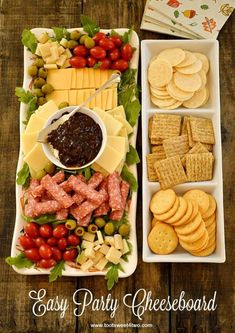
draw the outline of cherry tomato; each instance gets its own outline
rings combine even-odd
[[[38,248],[42,245],[46,243],[44,238],[40,237],[37,237],[35,240],[35,244],[37,248],[38,246]]]
[[[100,32],[96,33],[93,37],[94,42],[95,40],[96,45],[98,45],[100,39],[105,38],[106,37],[105,33]]]
[[[86,59],[84,57],[78,56],[75,56],[71,57],[69,61],[72,67],[75,68],[84,68],[86,65]]]
[[[99,46],[96,46],[90,49],[90,51],[91,56],[92,56],[97,59],[102,59],[106,57],[106,52],[103,48]]]
[[[68,230],[65,226],[64,224],[59,224],[61,225],[58,225],[54,228],[53,232],[53,236],[56,238],[61,238],[67,236],[68,232]]]
[[[44,259],[49,259],[52,255],[53,253],[51,248],[48,244],[44,244],[40,246],[39,251],[40,256]]]
[[[115,61],[119,59],[120,57],[120,52],[118,48],[117,48],[113,50],[109,53],[109,58],[113,61]]]
[[[89,52],[87,48],[83,45],[80,45],[76,46],[73,50],[73,54],[76,56],[80,56],[85,57],[88,53]]]
[[[122,59],[118,59],[118,60],[114,62],[112,68],[121,71],[119,72],[123,72],[128,69],[129,65],[127,61]]]
[[[23,235],[19,237],[19,240],[20,244],[23,248],[23,249],[27,250],[28,249],[35,248],[35,243],[32,238],[27,235]]]
[[[122,58],[127,61],[128,61],[132,58],[133,54],[133,51],[131,45],[128,43],[124,45],[121,51]]]
[[[80,244],[80,238],[77,236],[73,234],[72,234],[68,236],[67,240],[69,245],[76,246]]]
[[[26,233],[30,236],[30,237],[35,238],[39,236],[39,228],[38,224],[37,224],[33,222],[29,222],[31,223],[27,223],[26,227],[24,228]]]
[[[116,45],[115,44],[111,39],[107,38],[102,38],[101,40],[100,38],[99,45],[99,46],[103,48],[105,50],[109,51],[114,50]]]
[[[101,64],[99,68],[103,70],[105,69],[109,69],[111,66],[111,60],[107,58],[103,58],[105,59],[100,60]]]
[[[65,250],[68,244],[67,239],[65,238],[60,238],[58,241],[57,245],[59,249],[63,251],[64,250]]]
[[[56,261],[55,260],[51,258],[52,259],[42,259],[39,261],[37,266],[41,268],[43,268],[47,269],[52,267],[56,265]]]
[[[33,248],[26,250],[24,253],[26,257],[30,260],[34,262],[36,262],[42,259],[41,258],[41,257],[38,249],[36,248]]]
[[[51,226],[47,224],[43,224],[45,225],[40,226],[39,231],[39,233],[42,237],[47,238],[51,237],[52,235],[53,230]]]
[[[51,246],[55,246],[57,243],[57,239],[55,237],[51,237],[47,239],[47,244]]]
[[[87,59],[87,63],[88,67],[94,67],[94,66],[97,62],[97,60],[91,56],[90,55]]]
[[[62,254],[61,250],[57,247],[51,247],[53,254],[52,256],[54,260],[55,259],[56,261],[60,261],[62,258]]]
[[[115,36],[111,36],[110,38],[114,43],[116,46],[117,47],[121,47],[122,43],[123,43],[121,37],[119,36],[113,35]]]
[[[77,254],[77,249],[73,248],[66,250],[63,254],[63,259],[66,261],[70,261],[76,258],[78,253]]]

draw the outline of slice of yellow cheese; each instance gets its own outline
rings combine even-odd
[[[96,95],[95,98],[95,107],[100,108],[102,108],[102,102],[101,93],[100,93]]]
[[[46,103],[38,108],[35,113],[42,118],[44,118],[46,120],[58,110],[58,108],[56,104],[53,100],[51,100]]]
[[[40,131],[43,127],[46,121],[45,119],[41,117],[37,114],[33,114],[30,118],[25,130],[25,133],[35,132],[36,131]]]
[[[88,72],[89,80],[90,88],[95,88],[95,69],[91,68],[90,67]]]
[[[37,172],[43,169],[49,161],[45,155],[43,151],[42,146],[40,143],[36,143],[33,147],[24,158],[24,160],[28,165],[31,168],[35,171]]]
[[[90,86],[89,77],[89,68],[84,68],[83,71],[83,87],[81,87],[86,89],[89,88],[93,88]]]
[[[69,99],[68,90],[56,90],[51,93],[52,94],[47,95],[47,99],[49,100],[53,100],[58,107],[60,103],[65,102],[69,102]]]
[[[27,155],[36,143],[37,138],[38,134],[38,131],[34,131],[36,132],[25,133],[25,131],[22,135],[21,144],[22,142],[22,148],[24,155]]]
[[[103,110],[106,110],[106,106],[108,95],[107,89],[106,89],[102,91],[101,94],[101,104],[102,102],[101,107]]]
[[[54,90],[63,90],[67,89],[67,90],[71,89],[72,77],[72,73],[73,69],[71,68],[68,68],[64,69],[56,69],[48,70],[47,81],[47,83],[51,84],[53,86]]]
[[[107,91],[107,95],[106,106],[105,110],[109,110],[112,109],[112,104],[113,94],[112,89],[106,89]]]
[[[72,68],[71,81],[71,89],[76,89],[77,87],[77,82],[76,84],[77,80],[77,73],[75,68]]]
[[[113,173],[120,164],[123,159],[123,155],[119,152],[109,145],[107,144],[101,156],[96,160],[96,164],[105,170],[109,173]]]
[[[84,69],[76,69],[76,89],[82,89],[83,87],[84,73]]]
[[[76,90],[77,94],[77,105],[80,105],[84,100],[84,90]]]
[[[95,81],[95,88],[99,88],[101,85],[101,73],[100,69],[94,69]]]
[[[77,105],[77,90],[70,90],[69,93],[69,105]]]
[[[112,108],[113,108],[117,107],[118,103],[118,101],[117,88],[112,89],[113,91],[113,101]]]

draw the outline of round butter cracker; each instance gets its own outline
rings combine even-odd
[[[212,195],[208,194],[207,194],[209,198],[209,207],[208,209],[202,216],[203,219],[207,219],[212,215],[213,215],[216,209],[216,201],[214,197]]]
[[[196,62],[188,66],[184,67],[176,67],[177,71],[184,74],[194,74],[199,72],[202,68],[202,64],[201,60],[197,59]]]
[[[208,95],[208,91],[206,87],[204,88],[199,90],[195,92],[192,98],[188,99],[188,100],[183,102],[183,106],[187,108],[193,109],[198,108],[205,104],[206,100],[207,102]]]
[[[188,100],[188,99],[192,98],[194,93],[192,92],[187,92],[180,89],[176,86],[173,80],[171,80],[166,87],[166,89],[168,93],[171,97],[183,102],[184,101]]]
[[[177,71],[177,72],[174,73],[173,78],[175,85],[180,89],[187,92],[194,92],[201,88],[202,81],[200,76],[198,73],[192,74],[184,74]]]
[[[210,65],[209,62],[208,58],[203,54],[202,53],[198,53],[194,52],[194,54],[196,57],[202,61],[202,69],[205,73],[206,74],[208,73]]]
[[[154,214],[154,216],[157,220],[162,221],[164,221],[169,218],[173,216],[176,212],[179,206],[179,199],[177,196],[174,204],[172,208],[168,211],[162,214]]]
[[[199,211],[201,214],[202,215],[208,210],[209,206],[209,198],[206,192],[203,191],[198,189],[194,189],[187,191],[183,196],[184,198],[189,199],[195,200],[198,204],[199,208]]]
[[[182,49],[178,48],[168,48],[170,49],[166,49],[160,52],[158,56],[158,59],[167,60],[171,65],[172,66],[176,66],[181,63],[185,58],[186,54],[185,53]]]
[[[187,200],[187,209],[183,217],[177,221],[173,223],[173,226],[179,226],[185,224],[189,221],[190,216],[192,215],[193,209],[193,205],[191,200]]]
[[[179,197],[179,206],[176,212],[173,216],[168,219],[165,220],[165,222],[171,224],[177,221],[181,218],[182,218],[186,211],[188,206],[187,199],[186,201],[183,197]]]
[[[153,61],[149,64],[148,73],[148,78],[150,85],[154,88],[162,87],[169,83],[171,79],[173,74],[172,67],[170,63],[164,60],[157,58],[157,59]]]
[[[173,206],[177,198],[175,193],[172,189],[169,189],[165,190],[160,190],[153,195],[150,204],[150,209],[153,214],[162,214],[170,210]]]
[[[202,222],[201,214],[198,212],[196,216],[188,223],[180,226],[175,227],[176,233],[182,235],[186,235],[190,234],[196,230],[200,225]]]
[[[160,222],[158,222],[150,232],[148,236],[148,244],[150,248],[154,253],[159,254],[163,254],[161,255],[172,253],[176,248],[178,244],[178,238],[176,232],[175,232],[173,227],[164,223]]]
[[[197,61],[197,57],[191,52],[186,50],[184,50],[185,54],[185,58],[182,62],[177,65],[177,67],[185,67],[191,65]]]

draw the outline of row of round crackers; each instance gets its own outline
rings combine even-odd
[[[207,256],[214,252],[215,248],[216,219],[215,215],[216,209],[216,202],[213,196],[201,190],[196,189],[190,190],[182,196],[177,196],[175,192],[171,189],[157,191],[153,196],[150,203],[150,209],[154,216],[152,223],[152,229],[149,234],[148,239],[149,248],[155,253],[160,254],[168,254],[173,252],[179,244],[188,252],[195,256]]]
[[[209,91],[207,85],[207,74],[209,70],[209,60],[204,54],[192,52],[178,48],[172,48],[168,49],[165,49],[156,56],[152,58],[148,68],[148,80],[150,85],[151,101],[160,108],[172,110],[178,108],[179,106],[183,106],[187,108],[198,108],[204,105],[208,101],[209,95]]]

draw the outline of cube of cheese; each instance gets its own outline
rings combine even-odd
[[[99,244],[103,244],[104,242],[103,236],[100,230],[99,229],[96,233],[97,235]]]
[[[94,243],[83,239],[81,246],[84,248],[93,248],[94,247]]]
[[[91,259],[95,257],[95,252],[93,248],[89,247],[90,248],[86,248],[85,251],[85,255],[86,257]]]
[[[114,245],[116,249],[120,250],[124,249],[123,248],[122,236],[119,234],[115,234],[114,237]]]
[[[80,255],[78,256],[77,263],[81,265],[85,263],[87,261],[87,257],[85,255],[85,251],[82,251]]]
[[[67,58],[67,56],[63,54],[61,55],[60,56],[56,62],[57,65],[61,67],[63,66]]]
[[[102,258],[98,263],[94,265],[95,267],[96,268],[101,271],[104,269],[108,262],[109,261],[105,258]]]
[[[60,42],[60,46],[61,44],[64,48],[68,48],[67,47],[68,40],[66,38],[62,38]]]
[[[58,54],[61,55],[64,53],[66,56],[67,59],[66,50],[70,50],[69,49],[65,49],[61,44],[59,47],[58,45]]]
[[[101,253],[104,255],[106,255],[108,252],[110,248],[108,245],[104,244],[103,243],[99,251]]]
[[[51,45],[50,43],[46,43],[44,44],[40,43],[39,46],[39,50],[41,54],[41,55],[43,58],[44,59],[50,56],[51,54],[51,49],[50,51]]]
[[[112,236],[105,236],[105,244],[107,244],[113,246],[114,246],[114,237]]]
[[[44,64],[44,68],[49,70],[54,69],[58,69],[58,68],[56,64]]]
[[[37,55],[40,57],[42,56],[40,50],[40,43],[38,43],[37,46],[35,53]]]
[[[118,264],[120,261],[120,257],[121,259],[122,254],[119,250],[115,249],[116,248],[112,246],[109,250],[105,257],[106,259],[114,264]]]
[[[96,235],[88,232],[85,232],[83,235],[83,239],[89,241],[90,242],[94,242],[95,238]]]
[[[71,67],[71,65],[69,59],[67,59],[64,64],[61,68],[65,69],[69,67]]]
[[[100,251],[96,251],[98,252],[95,252],[95,255],[93,259],[92,260],[94,264],[97,264],[100,260],[101,259],[104,257],[104,253],[103,255]]]
[[[64,50],[64,54],[66,55],[67,59],[71,58],[72,56],[72,54],[68,48],[67,48],[65,49]]]
[[[98,246],[97,244],[94,248],[94,251],[96,251],[100,250],[101,246],[99,243]]]
[[[28,165],[31,168],[35,171],[37,172],[43,170],[49,161],[45,155],[43,151],[42,146],[40,143],[36,143],[33,147],[24,158],[24,160]]]
[[[121,251],[123,255],[129,252],[130,250],[127,242],[126,239],[124,239],[122,240],[123,244],[123,249]]]
[[[57,47],[57,45],[53,45],[50,49],[52,57],[56,58],[55,59],[55,61],[59,59],[58,45]]]
[[[80,269],[83,271],[88,271],[93,265],[93,261],[90,259],[88,260],[84,263],[81,265]]]

